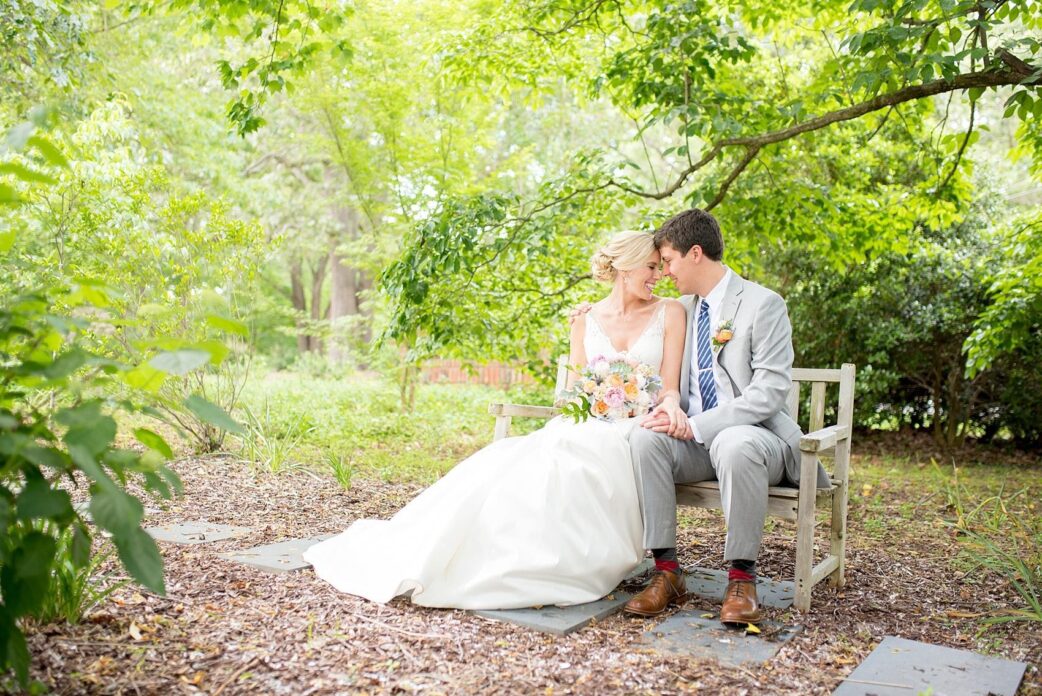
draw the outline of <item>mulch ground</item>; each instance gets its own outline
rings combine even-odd
[[[358,479],[347,492],[330,479],[302,471],[278,475],[256,475],[232,458],[193,459],[174,463],[185,484],[185,497],[154,507],[147,520],[150,525],[199,520],[252,527],[252,533],[238,539],[193,546],[161,544],[166,563],[167,595],[162,598],[132,586],[123,587],[79,625],[55,624],[28,628],[34,675],[57,693],[319,694],[369,692],[601,694],[616,693],[829,694],[887,634],[1031,662],[1020,694],[1042,695],[1042,625],[1021,623],[980,630],[980,613],[1017,605],[1017,597],[1006,581],[978,573],[960,578],[950,563],[958,549],[948,530],[932,522],[943,514],[934,501],[926,500],[922,524],[899,523],[882,533],[860,534],[861,516],[851,508],[848,583],[840,592],[819,585],[809,614],[770,610],[768,618],[805,627],[766,667],[743,669],[725,667],[712,660],[657,655],[642,644],[642,635],[653,623],[617,615],[566,637],[553,637],[457,611],[420,608],[399,599],[385,606],[338,593],[306,570],[288,574],[270,574],[218,558],[217,553],[282,540],[338,532],[359,517],[388,517],[420,491],[420,486]],[[723,529],[717,513],[693,510],[684,514],[680,553],[685,566],[721,567]],[[791,527],[777,522],[767,535],[760,570],[773,578],[792,578],[793,551]],[[695,598],[683,608],[713,612],[715,604]]]

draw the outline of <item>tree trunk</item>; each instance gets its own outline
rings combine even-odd
[[[316,265],[312,266],[310,319],[316,324],[324,319],[325,313],[323,309],[323,295],[322,291],[328,264],[328,257],[322,256]],[[320,336],[308,335],[308,351],[323,352],[323,344]]]
[[[307,316],[307,297],[304,289],[302,261],[299,257],[295,257],[290,266],[291,294],[291,298],[294,309],[303,315]],[[297,338],[298,352],[304,353],[310,350],[310,337],[304,331],[298,331]]]
[[[331,364],[340,365],[350,359],[349,338],[346,334],[347,328],[340,319],[359,314],[358,289],[359,271],[350,266],[350,260],[338,251],[339,240],[334,238],[330,240],[329,260],[331,271],[331,291],[329,313],[332,332],[329,348],[329,360]],[[341,224],[342,239],[354,240],[358,238],[359,225],[357,213],[352,209],[344,207],[337,210],[337,217]]]

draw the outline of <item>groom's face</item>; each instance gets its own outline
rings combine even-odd
[[[659,249],[663,266],[662,274],[673,281],[682,295],[696,294],[697,281],[700,271],[698,260],[701,255],[701,248],[696,245],[689,249],[688,253],[683,255],[666,242]]]

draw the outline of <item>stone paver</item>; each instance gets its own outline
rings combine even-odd
[[[302,559],[303,552],[313,545],[334,535],[324,535],[316,538],[300,539],[292,539],[242,550],[218,554],[223,558],[255,567],[272,572],[289,572],[302,569],[311,565]]]
[[[727,571],[698,568],[687,572],[686,582],[688,591],[713,601],[722,601],[727,586]],[[757,593],[760,603],[765,606],[783,609],[790,607],[794,601],[795,589],[795,583],[791,581],[775,581],[760,576],[757,580]]]
[[[852,674],[833,692],[834,696],[905,696],[928,693],[938,696],[958,695],[963,696],[1012,696],[1018,689],[1026,668],[1026,663],[984,656],[973,652],[888,636],[880,644]]]
[[[537,631],[563,636],[585,627],[594,621],[601,620],[619,611],[632,595],[619,591],[600,600],[577,605],[562,607],[553,606],[508,610],[474,611],[477,615],[514,624]]]
[[[534,630],[561,636],[566,635],[613,614],[621,609],[632,595],[619,591],[597,601],[564,607],[551,606],[504,610],[482,610],[472,612],[480,616],[514,624]],[[627,580],[648,572],[653,566],[651,559],[646,559],[626,576]]]
[[[747,634],[743,630],[725,627],[714,617],[707,619],[703,613],[691,611],[678,611],[643,636],[645,644],[656,652],[692,657],[714,658],[724,665],[741,666],[762,664],[773,657],[782,645],[802,629],[798,626],[782,626],[773,622],[765,622],[760,625],[761,634]]]
[[[145,531],[158,541],[186,544],[200,544],[234,538],[250,532],[251,528],[227,525],[213,524],[203,521],[192,521],[184,523],[145,528]]]

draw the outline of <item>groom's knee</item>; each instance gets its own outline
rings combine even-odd
[[[710,449],[711,457],[719,473],[726,471],[735,471],[759,464],[762,466],[762,454],[757,443],[746,428],[753,426],[737,426],[722,430],[714,440]]]
[[[631,451],[635,460],[642,461],[649,459],[653,459],[657,461],[667,461],[670,454],[669,441],[670,436],[641,427],[635,427],[631,432],[629,440]]]

